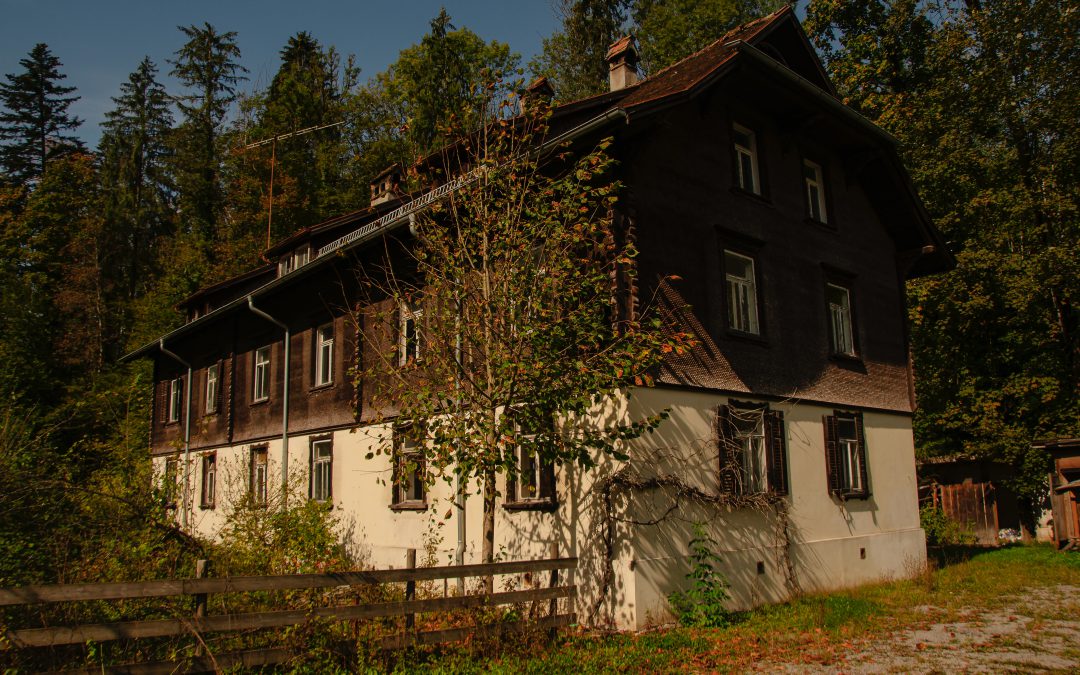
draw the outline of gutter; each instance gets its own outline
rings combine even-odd
[[[175,360],[187,369],[187,374],[185,382],[185,393],[186,397],[184,419],[184,482],[182,496],[181,519],[181,528],[186,529],[188,525],[189,479],[191,469],[190,460],[190,427],[191,423],[192,379],[193,370],[191,364],[183,359],[178,355],[165,347],[165,338],[160,338],[157,344],[159,351],[163,354]]]
[[[291,352],[291,331],[285,323],[273,317],[259,308],[255,307],[252,293],[246,296],[247,306],[250,311],[283,329],[284,333],[283,401],[282,426],[282,447],[281,451],[282,473],[282,508],[286,507],[288,496],[289,446],[288,424],[289,420],[289,387]]]

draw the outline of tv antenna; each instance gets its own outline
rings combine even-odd
[[[282,134],[248,144],[242,147],[244,151],[267,145],[271,146],[269,198],[267,234],[267,249],[271,244],[271,232],[273,208],[273,192],[276,158],[276,143],[280,141],[342,125],[344,120],[330,124],[313,126]]]

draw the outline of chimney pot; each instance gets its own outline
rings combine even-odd
[[[610,91],[616,91],[636,84],[638,80],[637,68],[638,56],[631,36],[627,35],[612,44],[607,51],[606,58],[609,65],[609,79]]]

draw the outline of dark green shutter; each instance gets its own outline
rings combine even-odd
[[[828,490],[830,494],[837,494],[840,490],[840,459],[838,449],[837,415],[822,417],[825,437],[825,454]]]
[[[788,494],[786,451],[786,437],[783,420],[783,413],[779,411],[764,411],[766,429],[767,457],[768,464],[767,469],[769,488],[773,493],[780,495]]]
[[[540,497],[548,500],[555,501],[556,494],[555,489],[555,466],[553,461],[544,461],[541,466],[541,470],[539,492]]]
[[[863,414],[860,412],[854,415],[856,437],[858,446],[857,451],[859,455],[860,465],[860,477],[863,488],[861,494],[868,497],[870,493],[870,487],[868,482],[867,463],[865,434],[863,420]]]

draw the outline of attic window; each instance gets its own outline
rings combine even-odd
[[[281,277],[305,265],[310,261],[311,255],[311,248],[310,244],[305,244],[286,254],[283,254],[279,260],[278,267],[278,276]]]

